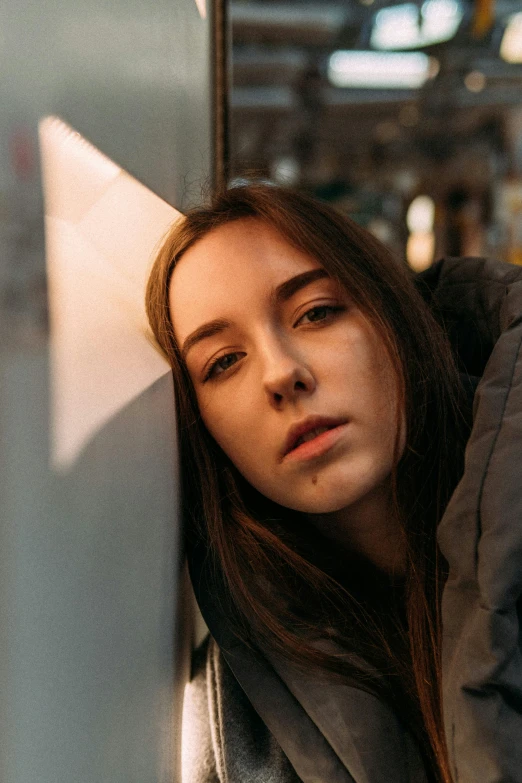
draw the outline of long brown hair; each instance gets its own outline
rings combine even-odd
[[[448,783],[451,779],[446,751],[441,702],[441,640],[440,597],[445,568],[436,543],[436,527],[461,472],[464,435],[459,378],[447,339],[415,287],[409,270],[390,255],[386,248],[362,228],[327,205],[289,189],[253,183],[215,193],[209,205],[193,210],[173,226],[156,258],[146,291],[147,313],[155,336],[173,368],[180,437],[182,498],[188,538],[204,540],[215,568],[224,576],[232,631],[243,641],[279,655],[299,667],[360,684],[395,705],[418,740],[432,780]],[[202,425],[190,376],[180,356],[169,312],[168,289],[173,269],[186,250],[211,230],[231,221],[254,217],[272,226],[293,246],[318,260],[333,278],[340,282],[377,330],[394,365],[400,410],[405,410],[407,443],[400,460],[397,433],[393,482],[394,512],[401,524],[407,556],[406,579],[393,590],[374,591],[380,576],[370,563],[333,547],[302,515],[271,503],[248,485]],[[345,654],[334,654],[316,641],[327,638],[341,646]]]

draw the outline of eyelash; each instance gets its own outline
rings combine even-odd
[[[328,310],[331,317],[337,313],[342,312],[346,309],[344,306],[324,305],[318,305],[306,311],[298,320],[294,326],[295,329],[302,319],[317,310]],[[240,352],[231,352],[233,353],[224,354],[218,357],[210,366],[202,381],[205,382],[213,377],[216,368],[222,360],[235,355]],[[233,364],[228,367],[223,369],[218,375],[222,375],[226,373],[228,369],[236,363],[235,361]],[[327,317],[316,322],[310,322],[313,323],[321,323],[324,321],[329,320],[328,315]]]

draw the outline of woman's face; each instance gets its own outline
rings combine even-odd
[[[294,248],[271,227],[255,218],[244,218],[215,229],[187,250],[173,272],[170,290],[170,308],[176,338],[192,378],[202,419],[208,430],[247,481],[268,498],[285,507],[313,514],[329,513],[368,501],[384,487],[392,469],[396,422],[396,382],[391,363],[374,328],[315,259]],[[307,442],[296,440],[305,431]]]

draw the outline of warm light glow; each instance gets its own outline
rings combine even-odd
[[[433,230],[435,211],[435,205],[433,199],[426,195],[421,195],[414,198],[408,209],[406,219],[408,228],[411,233],[422,232],[429,232]]]
[[[196,761],[200,755],[201,747],[201,738],[197,730],[201,717],[198,711],[198,692],[197,685],[189,681],[185,684],[183,695],[181,742],[181,779],[180,783],[192,783],[196,778],[197,765]]]
[[[478,71],[472,71],[466,75],[464,79],[464,83],[467,89],[471,92],[477,93],[482,91],[486,84],[486,80],[485,76],[482,72]]]
[[[383,9],[376,14],[371,36],[371,44],[374,48],[388,50],[417,48],[449,40],[454,36],[463,17],[463,13],[460,3],[455,0],[426,0],[420,10],[415,3],[406,3]]]
[[[418,232],[410,234],[407,243],[406,253],[408,263],[412,269],[418,272],[428,268],[432,264],[434,255],[435,245],[435,238],[434,234],[431,230],[430,232]]]
[[[331,83],[338,87],[375,88],[419,88],[423,86],[429,76],[430,58],[422,52],[395,53],[347,50],[333,53],[330,57],[328,67],[328,76]]]
[[[510,63],[522,63],[522,13],[517,13],[510,17],[510,18],[502,39],[500,50],[500,54],[503,59]]]
[[[207,15],[206,2],[206,0],[195,0],[198,10],[202,19],[206,19]]]
[[[58,118],[47,117],[39,125],[45,204],[46,251],[51,329],[52,464],[58,470],[68,469],[94,434],[125,406],[169,370],[167,362],[154,347],[146,317],[144,303],[145,283],[154,250],[167,229],[179,213],[133,178]]]

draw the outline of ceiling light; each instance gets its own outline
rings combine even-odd
[[[422,6],[421,14],[422,20],[421,34],[424,40],[424,45],[439,43],[451,39],[456,33],[463,16],[463,12],[461,4],[458,0],[426,0]]]
[[[339,87],[374,88],[421,88],[429,77],[430,59],[425,53],[415,52],[401,53],[361,51],[350,50],[344,51],[340,50],[332,54],[329,59],[328,70],[328,78],[333,85]]]
[[[433,230],[435,211],[435,204],[432,198],[426,195],[418,195],[411,203],[407,212],[406,220],[409,231],[413,233],[422,232],[429,232]]]
[[[383,9],[376,14],[371,35],[371,45],[377,49],[410,49],[442,42],[450,39],[454,36],[463,17],[463,13],[460,2],[456,0],[426,0],[420,9],[415,3],[406,3]]]
[[[500,54],[503,59],[510,63],[522,63],[522,13],[517,13],[510,17],[502,39],[500,50]]]
[[[277,182],[281,184],[294,185],[298,182],[300,175],[300,167],[299,163],[294,157],[288,156],[283,156],[274,161],[271,167],[271,177]]]

